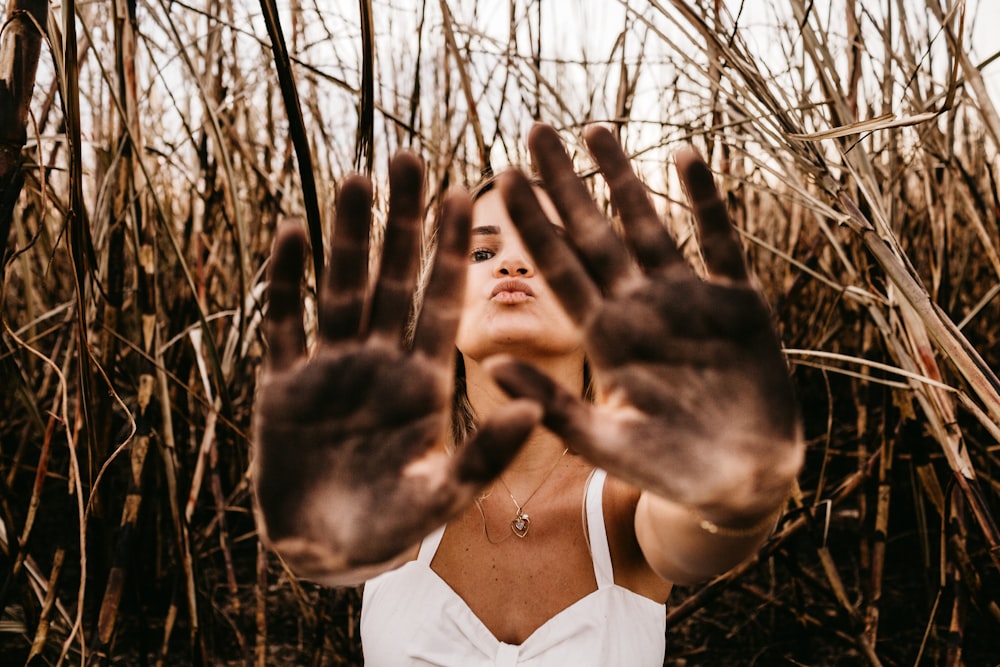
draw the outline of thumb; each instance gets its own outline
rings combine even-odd
[[[577,453],[586,453],[594,449],[592,445],[594,429],[594,406],[561,386],[544,373],[529,364],[504,358],[487,361],[486,367],[495,381],[504,391],[514,398],[531,400],[541,405],[544,410],[543,425],[560,437]]]
[[[516,400],[496,410],[494,414],[480,426],[476,433],[457,450],[453,459],[456,475],[460,482],[476,486],[481,486],[491,481],[501,473],[516,455],[530,433],[541,421],[543,410],[536,402],[528,400]]]

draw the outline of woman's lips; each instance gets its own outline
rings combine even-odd
[[[491,300],[498,303],[507,304],[514,304],[521,303],[530,299],[534,298],[534,294],[529,285],[524,281],[516,279],[509,279],[498,282],[491,293]]]

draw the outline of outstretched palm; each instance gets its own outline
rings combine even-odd
[[[546,406],[545,424],[581,453],[620,478],[673,500],[706,510],[770,511],[781,499],[801,465],[802,449],[792,388],[766,304],[749,283],[741,247],[707,166],[692,149],[678,154],[676,163],[698,224],[699,237],[709,277],[703,281],[690,269],[659,219],[615,138],[604,128],[594,128],[586,135],[588,145],[607,181],[624,230],[623,239],[614,232],[577,176],[554,129],[538,125],[528,140],[544,183],[566,226],[569,243],[557,233],[542,212],[526,179],[516,171],[505,175],[501,185],[513,220],[544,274],[570,316],[582,327],[599,389],[599,405],[593,407],[565,393],[543,375],[522,364],[509,363],[495,368],[495,377],[511,395],[533,398]]]
[[[335,584],[341,576],[355,578],[394,559],[469,503],[477,489],[498,474],[536,422],[541,411],[522,401],[480,430],[475,443],[466,443],[451,457],[444,450],[453,385],[454,343],[466,270],[470,202],[465,194],[450,195],[444,204],[436,259],[411,343],[404,334],[415,289],[423,211],[421,162],[410,154],[400,154],[390,165],[390,207],[379,276],[369,291],[368,270],[371,187],[367,180],[356,176],[345,183],[340,194],[329,268],[319,294],[319,340],[312,358],[306,357],[301,287],[305,241],[301,229],[288,224],[279,231],[272,258],[267,329],[270,350],[255,409],[256,442],[254,478],[262,527],[271,545],[306,576]]]

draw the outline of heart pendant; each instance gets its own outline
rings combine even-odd
[[[510,525],[513,533],[520,538],[524,538],[528,532],[530,525],[529,514],[518,513],[515,518],[511,521]]]

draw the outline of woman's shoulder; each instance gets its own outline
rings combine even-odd
[[[605,484],[603,496],[603,504],[605,524],[614,573],[615,583],[634,592],[659,602],[664,602],[669,594],[673,584],[665,580],[655,573],[648,563],[639,544],[635,530],[635,518],[636,510],[642,490],[608,474]]]

